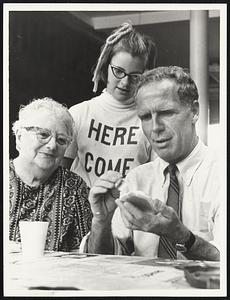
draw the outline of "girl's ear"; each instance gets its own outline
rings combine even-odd
[[[193,123],[195,124],[197,121],[199,117],[199,104],[197,100],[193,101],[193,102],[191,106],[191,108],[193,115]]]

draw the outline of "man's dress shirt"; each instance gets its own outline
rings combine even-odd
[[[199,140],[198,143],[191,153],[182,161],[176,164],[178,169],[177,175],[179,183],[179,200],[182,206],[181,211],[182,221],[185,226],[195,234],[212,243],[218,248],[220,235],[219,224],[219,214],[221,195],[221,187],[220,168],[217,155],[213,152]],[[132,191],[141,191],[147,194],[153,199],[158,199],[166,204],[169,184],[169,174],[164,175],[164,170],[169,164],[159,157],[153,161],[139,166],[130,171],[125,180],[121,193],[122,194]],[[157,257],[159,241],[159,236],[156,234],[134,230],[134,232],[126,228],[122,220],[119,207],[117,208],[113,217],[112,224],[112,231],[115,238],[115,254],[148,256]]]

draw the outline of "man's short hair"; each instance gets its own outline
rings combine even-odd
[[[140,88],[148,84],[161,81],[165,79],[168,79],[174,81],[178,87],[177,93],[182,104],[187,105],[191,105],[194,101],[198,101],[199,96],[197,87],[187,70],[177,66],[165,66],[161,67],[158,67],[148,71],[142,74],[141,78],[136,88],[135,97],[136,99],[136,96]]]

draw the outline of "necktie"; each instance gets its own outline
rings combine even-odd
[[[170,182],[168,190],[168,195],[167,202],[166,204],[174,209],[180,218],[179,190],[178,179],[177,181],[176,172],[177,168],[176,165],[170,165],[166,168],[169,173],[170,177]],[[163,258],[173,258],[175,259],[177,257],[176,250],[171,243],[166,237],[162,235],[160,238],[158,252],[158,257]]]

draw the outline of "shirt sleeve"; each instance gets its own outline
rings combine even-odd
[[[65,204],[63,207],[63,226],[68,228],[68,231],[64,238],[68,246],[67,246],[69,250],[78,249],[83,238],[89,231],[91,227],[92,218],[92,214],[90,204],[88,198],[89,189],[84,181],[81,177],[74,173],[66,169],[66,180],[64,192]]]
[[[114,255],[131,255],[133,252],[133,243],[132,239],[122,240],[113,236],[114,244]],[[90,232],[88,232],[83,238],[80,245],[79,249],[79,253],[88,253],[88,241],[90,234]],[[125,240],[125,244],[124,242]]]
[[[134,251],[133,236],[132,231],[126,228],[124,224],[120,213],[120,209],[118,207],[115,211],[113,216],[111,225],[114,243],[114,254],[117,255],[131,255]],[[88,240],[90,233],[90,231],[88,234],[84,236],[80,245],[79,253],[88,253]],[[123,189],[123,193],[128,190],[128,186],[124,183]]]
[[[213,238],[211,242],[220,252],[222,248],[222,244],[225,239],[225,237],[223,237],[223,230],[220,229],[222,228],[226,228],[221,225],[225,225],[222,223],[224,219],[223,216],[224,212],[225,213],[223,209],[223,204],[226,198],[224,193],[223,184],[223,179],[221,175],[221,165],[218,160],[218,162],[217,166],[214,170],[213,181],[210,198],[212,196],[213,201],[212,202],[211,208],[209,214],[209,228],[213,235]]]
[[[210,232],[212,232],[213,239],[209,242],[212,244],[219,250],[220,250],[221,246],[221,238],[222,240],[221,228],[220,209],[221,211],[220,204],[218,201],[215,201],[215,205],[211,208],[209,215],[209,221],[208,223]],[[218,198],[218,195],[217,196]]]
[[[75,133],[74,134],[73,139],[71,143],[67,148],[65,152],[65,155],[64,156],[68,158],[74,159],[78,158],[78,150],[77,139]]]
[[[76,200],[77,201],[77,208],[78,218],[80,223],[81,233],[81,237],[82,239],[84,235],[88,233],[91,227],[92,219],[92,213],[90,204],[88,198],[90,188],[87,186],[85,182],[81,177],[77,175],[79,178],[78,182],[79,182],[78,186],[76,186],[78,196]]]
[[[121,216],[120,210],[121,209],[117,208],[113,216],[112,221],[111,228],[112,226],[112,232],[114,239],[114,254],[121,255],[131,255],[134,251],[133,237],[132,230],[129,229],[125,226]]]
[[[87,244],[90,233],[90,230],[83,238],[80,244],[79,251],[79,253],[86,253],[88,252],[87,247],[88,249]]]
[[[204,215],[207,215],[208,227],[209,238],[207,240],[212,244],[219,250],[221,250],[221,245],[223,237],[221,227],[221,214],[222,216],[221,208],[221,204],[223,200],[222,190],[222,186],[221,177],[219,171],[219,164],[213,163],[212,167],[209,171],[209,179],[207,182],[207,188],[204,194],[201,204],[203,207],[201,206],[202,210],[201,210]],[[205,210],[205,205],[207,207]]]
[[[71,143],[67,148],[64,156],[68,158],[74,159],[78,157],[78,143],[77,143],[79,124],[79,117],[81,113],[80,113],[79,109],[79,105],[73,105],[69,110],[69,111],[73,118],[74,122],[74,128],[73,139]]]

